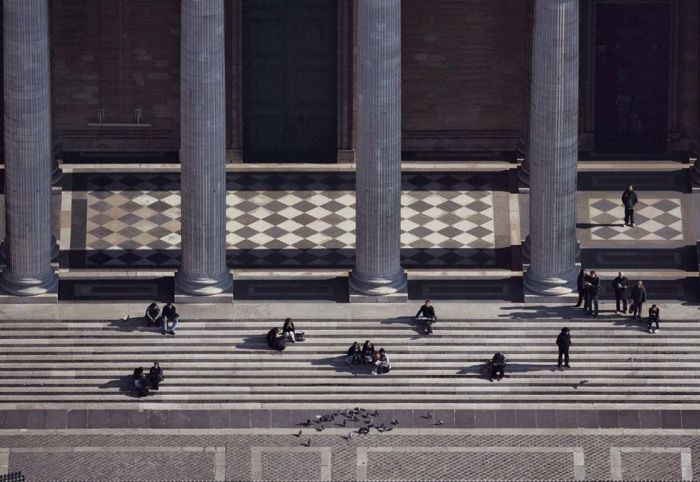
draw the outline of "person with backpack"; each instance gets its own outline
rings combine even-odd
[[[562,357],[564,360],[564,365],[566,368],[570,368],[569,361],[569,349],[571,345],[571,339],[570,335],[569,328],[563,327],[556,340],[556,343],[558,347],[558,368],[561,369],[562,367]]]
[[[154,325],[158,325],[160,322],[160,315],[161,317],[160,309],[156,303],[152,302],[147,308],[145,314],[145,318],[147,322]]]

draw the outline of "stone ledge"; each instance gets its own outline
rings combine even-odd
[[[0,289],[0,305],[17,304],[21,305],[36,304],[58,304],[58,294],[57,290],[52,291],[41,295],[23,296],[12,295]]]
[[[174,302],[177,304],[181,303],[184,304],[218,304],[233,303],[233,292],[226,292],[215,295],[199,296],[191,295],[175,291],[174,298]]]

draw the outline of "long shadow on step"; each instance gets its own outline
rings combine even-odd
[[[121,393],[128,397],[133,398],[139,398],[136,392],[135,392],[130,389],[130,385],[132,377],[128,375],[116,379],[99,385],[98,384],[98,388],[105,389],[110,389],[112,390],[116,388]]]
[[[110,321],[108,326],[111,328],[115,328],[119,331],[132,332],[146,332],[161,333],[161,326],[156,326],[146,322],[145,317],[128,317],[130,318]]]
[[[579,319],[604,320],[615,319],[620,316],[611,311],[600,310],[598,318],[587,315],[581,308],[577,308],[571,305],[564,306],[558,305],[553,306],[537,305],[528,305],[522,306],[501,307],[500,309],[508,312],[497,316],[500,318],[523,319],[542,319],[561,318],[564,320]]]
[[[334,368],[337,373],[348,373],[356,376],[363,375],[370,375],[373,368],[370,364],[353,365],[346,363],[346,355],[339,355],[339,356],[320,358],[311,360],[311,364],[315,366],[329,366]]]
[[[398,317],[390,318],[380,321],[380,324],[384,324],[391,325],[398,324],[407,326],[414,330],[416,334],[421,336],[425,335],[424,330],[424,322],[416,320],[414,317],[406,316],[402,316]],[[419,338],[417,335],[413,339]]]
[[[505,369],[506,379],[510,373],[526,373],[532,371],[548,370],[553,372],[556,371],[556,364],[530,363],[520,363],[508,362]],[[464,375],[478,375],[479,378],[487,379],[491,376],[490,367],[486,362],[465,367],[458,371],[457,374]]]

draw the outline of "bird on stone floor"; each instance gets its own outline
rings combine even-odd
[[[396,419],[395,419],[391,421],[391,424],[394,425],[398,425],[399,423],[400,422]]]
[[[351,440],[353,436],[352,432],[351,431],[348,435],[344,436],[342,437],[347,440]]]
[[[361,434],[367,434],[369,433],[369,429],[364,427],[361,427],[358,429],[358,433]]]
[[[298,430],[300,431],[296,434],[293,434],[295,437],[300,438],[302,434],[302,430]]]
[[[429,410],[425,416],[420,416],[425,419],[429,419],[432,418],[432,414]]]
[[[392,431],[393,429],[393,427],[387,427],[383,430],[386,431]]]
[[[442,420],[437,420],[439,421],[434,424],[437,425],[443,425],[444,423],[444,421]]]
[[[316,427],[316,431],[320,432],[324,430],[324,427],[322,423],[319,427]]]
[[[375,417],[379,415],[378,409],[377,411],[376,409],[370,414]]]
[[[308,439],[306,445],[307,447],[311,447],[311,439]]]

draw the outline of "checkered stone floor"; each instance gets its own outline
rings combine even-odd
[[[641,198],[635,209],[635,228],[624,226],[624,210],[619,199],[596,197],[590,197],[588,201],[592,240],[635,241],[675,241],[683,239],[683,225],[681,209],[681,198]]]
[[[353,174],[340,173],[298,174],[246,174],[229,176],[227,202],[227,238],[229,266],[319,266],[351,267],[354,261],[355,199]],[[85,266],[176,266],[179,262],[180,238],[180,202],[178,176],[169,174],[149,175],[89,175],[85,187],[86,212],[85,229]],[[411,173],[403,177],[401,238],[403,266],[495,266],[494,176],[489,174]]]

